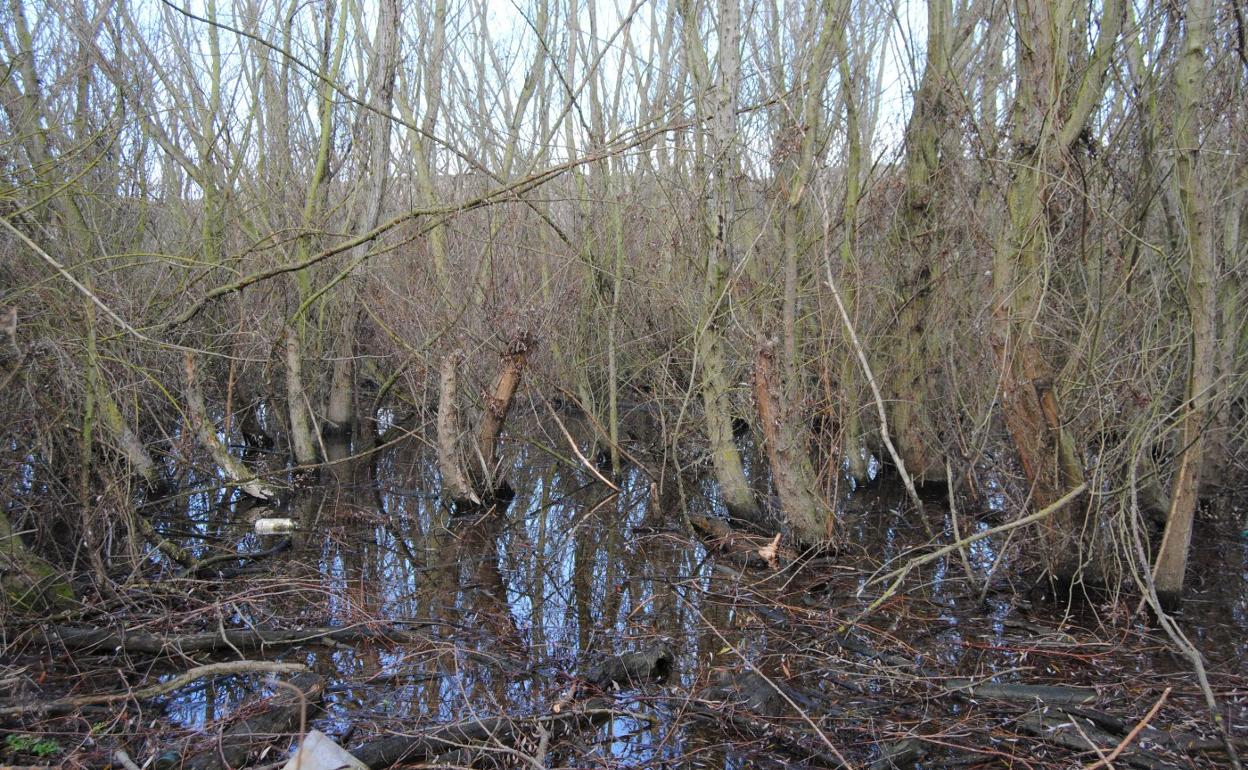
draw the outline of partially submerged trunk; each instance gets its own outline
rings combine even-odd
[[[439,401],[437,421],[437,442],[438,460],[444,498],[448,497],[457,508],[467,505],[479,505],[481,501],[474,492],[464,471],[460,442],[462,434],[460,426],[458,402],[458,368],[463,356],[457,351],[443,356],[440,366],[439,389]]]
[[[466,449],[460,443],[466,432],[461,430],[458,403],[458,367],[462,357],[457,351],[444,357],[440,366],[439,389],[439,411],[437,423],[438,461],[443,483],[443,494],[456,508],[471,509],[506,499],[510,490],[500,473],[499,446],[503,429],[522,378],[534,340],[526,331],[513,336],[501,358],[501,367],[490,390],[486,394],[475,442]]]

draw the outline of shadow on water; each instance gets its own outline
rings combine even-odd
[[[901,491],[886,483],[849,495],[841,519],[843,545],[836,557],[786,566],[775,572],[743,569],[686,534],[685,515],[714,514],[709,485],[691,479],[681,495],[657,495],[651,477],[637,467],[625,470],[616,495],[584,468],[535,443],[514,446],[508,477],[517,494],[509,509],[454,517],[439,500],[436,461],[415,445],[377,454],[369,464],[342,462],[322,482],[269,509],[197,494],[161,522],[163,532],[202,554],[225,547],[244,555],[272,548],[278,536],[254,535],[252,524],[260,516],[287,516],[299,522],[288,549],[257,562],[236,562],[192,620],[204,628],[355,626],[408,631],[402,643],[322,641],[259,653],[265,658],[304,663],[327,678],[326,710],[312,724],[343,741],[484,715],[523,716],[547,712],[573,688],[573,676],[604,657],[663,641],[677,653],[676,675],[661,698],[645,691],[622,695],[621,708],[646,712],[646,718],[618,716],[563,760],[634,766],[726,767],[791,766],[794,752],[776,750],[775,741],[730,734],[714,720],[690,718],[681,699],[732,672],[749,671],[792,686],[800,713],[860,760],[878,759],[877,743],[911,734],[928,735],[928,766],[990,756],[1009,738],[1010,721],[960,698],[939,697],[940,681],[952,677],[1097,686],[1126,706],[1152,703],[1169,676],[1186,670],[1157,634],[1138,620],[1107,617],[1110,608],[1091,605],[1064,614],[1021,597],[1003,539],[984,539],[967,550],[973,585],[961,560],[951,556],[920,572],[843,637],[841,625],[857,617],[882,589],[867,579],[893,568],[925,538]],[[1243,688],[1248,647],[1248,549],[1244,539],[1207,527],[1197,532],[1199,578],[1184,621],[1225,688]],[[184,731],[200,732],[264,689],[258,678],[222,677],[181,689],[164,701],[165,714]],[[963,532],[984,531],[1000,518],[990,494],[985,511],[964,513]],[[1188,685],[1170,704],[1200,714],[1198,694]],[[1230,723],[1242,725],[1248,716],[1242,698],[1228,702]],[[978,584],[993,570],[995,587],[981,602]]]

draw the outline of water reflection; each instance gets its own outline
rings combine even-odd
[[[800,570],[771,577],[740,573],[679,532],[681,498],[674,482],[661,486],[642,469],[627,468],[615,494],[583,468],[554,460],[546,450],[516,445],[508,477],[518,494],[508,510],[456,517],[439,502],[436,462],[415,445],[393,449],[361,462],[337,462],[324,483],[285,502],[280,512],[299,521],[291,550],[262,563],[235,588],[245,594],[228,602],[226,625],[370,626],[418,632],[404,644],[315,645],[268,656],[305,662],[331,680],[321,729],[340,733],[355,724],[382,731],[476,715],[542,713],[569,690],[568,677],[607,654],[631,650],[659,637],[668,640],[679,656],[675,686],[683,691],[703,686],[722,673],[742,670],[744,660],[763,674],[843,697],[848,688],[883,698],[892,691],[877,662],[865,662],[834,646],[829,629],[855,615],[876,595],[854,596],[873,568],[897,563],[926,540],[899,490],[883,485],[854,493],[841,519],[846,544],[836,562],[821,565],[818,581]],[[1017,614],[1013,600],[992,595],[980,605],[956,556],[934,563],[861,625],[860,634],[919,666],[935,666],[941,675],[981,675],[1016,670],[1041,643],[1009,623]],[[625,764],[647,766],[678,759],[683,767],[757,767],[768,758],[744,745],[729,745],[715,728],[673,728],[676,718],[661,705],[645,704],[661,723],[621,717],[602,728],[601,750]],[[161,526],[196,549],[231,547],[242,553],[267,548],[271,539],[248,534],[251,511],[203,493]],[[168,702],[168,711],[181,725],[196,729],[232,711],[260,685],[242,676],[184,689]],[[1242,582],[1216,581],[1205,590],[1234,610],[1234,632],[1207,638],[1244,658],[1245,601]],[[978,583],[999,559],[1001,542],[985,539],[968,548],[967,559]],[[1244,575],[1248,546],[1240,539],[1213,544],[1225,570]],[[714,500],[693,480],[689,514],[713,513]],[[1072,679],[1093,677],[1096,662],[1062,661]],[[971,512],[960,519],[963,534],[985,531],[990,525]],[[334,448],[330,458],[348,458],[346,445]]]

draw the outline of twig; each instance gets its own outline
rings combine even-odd
[[[601,481],[617,493],[621,491],[619,487],[598,471],[594,464],[590,462],[580,450],[575,441],[566,428],[564,424],[548,401],[547,400],[546,405],[552,417],[567,440],[571,449],[589,471]]]
[[[902,480],[908,495],[929,538],[934,538],[934,534],[926,517],[923,504],[902,459],[891,440],[884,401],[862,346],[846,310],[832,273],[830,254],[826,245],[831,240],[825,237],[825,269],[828,287],[831,291],[850,341],[873,396],[880,423],[880,434],[892,461]]]
[[[1109,766],[1115,760],[1149,723],[1153,719],[1167,699],[1173,688],[1167,687],[1160,697],[1148,712],[1109,754],[1096,762],[1086,766],[1083,770],[1095,770],[1103,766]]]
[[[1086,481],[1069,491],[1055,502],[1036,512],[1009,523],[977,533],[942,547],[922,556],[909,560],[904,566],[882,576],[865,581],[860,592],[867,587],[895,577],[894,581],[887,590],[853,620],[842,626],[838,633],[843,633],[864,617],[872,612],[895,593],[900,584],[913,569],[941,558],[951,552],[977,541],[1033,523],[1049,516],[1082,494],[1087,488]]]

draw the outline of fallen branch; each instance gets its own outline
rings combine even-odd
[[[894,582],[874,601],[850,622],[843,625],[839,631],[844,631],[875,610],[892,596],[913,569],[939,559],[952,552],[975,542],[1034,523],[1050,516],[1081,495],[1088,488],[1086,482],[1070,490],[1055,502],[1036,512],[1011,522],[977,533],[918,557],[909,560],[904,566],[882,576],[865,581],[860,591],[871,585],[877,584],[895,576]]]
[[[1044,742],[1077,752],[1098,751],[1101,745],[1108,746],[1118,742],[1115,738],[1100,730],[1091,721],[1081,721],[1076,731],[1075,722],[1079,718],[1060,712],[1053,714],[1031,714],[1017,722],[1021,729]],[[1141,749],[1131,749],[1120,753],[1118,760],[1144,770],[1175,770],[1175,765]]]
[[[580,703],[566,707],[560,702],[550,713],[523,719],[506,716],[496,716],[466,720],[441,726],[419,735],[391,735],[377,738],[353,749],[349,752],[374,770],[389,767],[400,762],[412,763],[450,753],[473,749],[510,751],[525,737],[540,733],[548,743],[598,725],[621,712],[613,707],[613,698],[591,695],[594,690],[647,681],[665,681],[671,674],[675,658],[665,643],[653,648],[618,656],[588,670],[584,678],[586,687],[579,688],[573,696],[590,695]]]
[[[254,628],[180,635],[167,635],[71,626],[53,626],[48,635],[69,650],[100,650],[152,654],[206,652],[224,649],[252,649],[270,646],[295,645],[327,639],[344,643],[367,641],[407,642],[424,639],[410,632],[392,629],[376,630],[364,627],[287,629]]]
[[[1084,770],[1096,770],[1102,766],[1112,767],[1113,761],[1119,757],[1127,746],[1131,744],[1140,733],[1156,715],[1171,693],[1171,688],[1167,688],[1149,711],[1122,740],[1109,755],[1084,768]]]
[[[264,661],[233,661],[197,666],[167,681],[136,690],[119,693],[66,697],[53,701],[38,703],[12,704],[0,706],[0,718],[28,714],[61,714],[71,712],[81,707],[110,704],[130,700],[145,700],[165,695],[201,678],[229,675],[257,673],[291,673],[308,671],[305,665],[294,663],[279,663]]]

